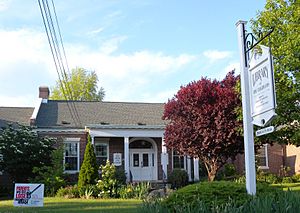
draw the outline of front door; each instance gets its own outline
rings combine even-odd
[[[145,181],[154,180],[155,178],[155,156],[153,151],[148,149],[141,149],[139,150],[131,150],[130,153],[130,169],[132,176],[132,180],[135,181]]]

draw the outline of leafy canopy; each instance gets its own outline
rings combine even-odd
[[[260,30],[264,33],[274,27],[274,32],[266,39],[261,43],[267,46],[270,46],[274,57],[274,66],[276,90],[277,106],[276,112],[278,115],[272,124],[279,127],[277,131],[262,138],[267,138],[272,141],[276,141],[282,143],[291,143],[296,145],[300,145],[300,95],[300,4],[299,0],[267,0],[264,10],[258,13],[257,17],[251,21],[253,31],[257,34]]]
[[[220,167],[226,162],[228,158],[234,158],[237,154],[242,152],[243,148],[242,138],[237,130],[242,125],[237,119],[237,114],[235,110],[240,104],[240,100],[237,93],[234,88],[239,78],[235,77],[233,72],[229,72],[223,81],[212,80],[205,78],[191,83],[186,86],[182,86],[176,95],[165,105],[165,109],[163,119],[168,120],[169,124],[166,126],[165,135],[166,144],[168,148],[172,148],[181,154],[186,154],[193,157],[197,157],[204,163],[207,170],[209,180],[213,180]]]
[[[0,161],[0,170],[4,170],[5,172],[9,173],[12,178],[14,182],[27,182],[29,178],[34,177],[33,170],[34,167],[38,167],[49,166],[51,161],[51,154],[54,149],[53,145],[55,141],[53,139],[40,137],[29,127],[19,125],[15,128],[11,124],[0,133],[0,153],[4,156]]]
[[[56,82],[56,86],[52,90],[52,94],[50,98],[56,100],[70,100],[93,101],[102,101],[105,95],[104,89],[102,87],[98,90],[97,82],[98,84],[98,78],[95,71],[88,71],[83,68],[77,67],[71,71],[70,75],[66,76],[66,80],[62,80],[64,90],[62,89],[61,84],[59,80]]]

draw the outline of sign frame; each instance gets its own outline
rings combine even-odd
[[[276,99],[274,78],[273,63],[271,52],[270,48],[262,45],[259,45],[263,53],[259,54],[255,49],[250,60],[249,67],[249,80],[250,94],[251,116],[253,119],[252,123],[258,126],[262,127],[268,124],[276,115],[275,111],[276,105]]]

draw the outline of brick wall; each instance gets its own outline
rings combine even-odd
[[[290,173],[293,174],[299,174],[300,172],[300,147],[297,147],[293,145],[287,145],[286,148],[286,156],[285,160],[286,162],[286,166],[289,166],[291,169]]]
[[[283,154],[284,148],[284,146],[278,144],[274,144],[272,145],[268,145],[268,161],[269,169],[264,170],[275,174],[279,174],[281,166],[284,165],[284,157],[283,159],[284,153]],[[245,160],[244,154],[238,154],[234,163],[234,164],[239,174],[243,174],[245,171],[244,162],[245,164],[244,158]]]

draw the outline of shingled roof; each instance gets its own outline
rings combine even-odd
[[[32,107],[0,107],[0,127],[4,127],[7,126],[8,123],[16,124],[17,123],[24,125],[30,125],[30,118],[33,112],[34,108]]]
[[[142,103],[120,102],[109,102],[75,101],[68,101],[70,107],[74,104],[78,113],[80,124],[76,124],[72,118],[68,105],[66,101],[48,100],[48,103],[42,103],[39,110],[36,120],[36,126],[39,128],[81,128],[92,125],[129,125],[127,126],[141,125],[145,126],[165,125],[165,121],[162,120],[164,105],[163,103]]]

